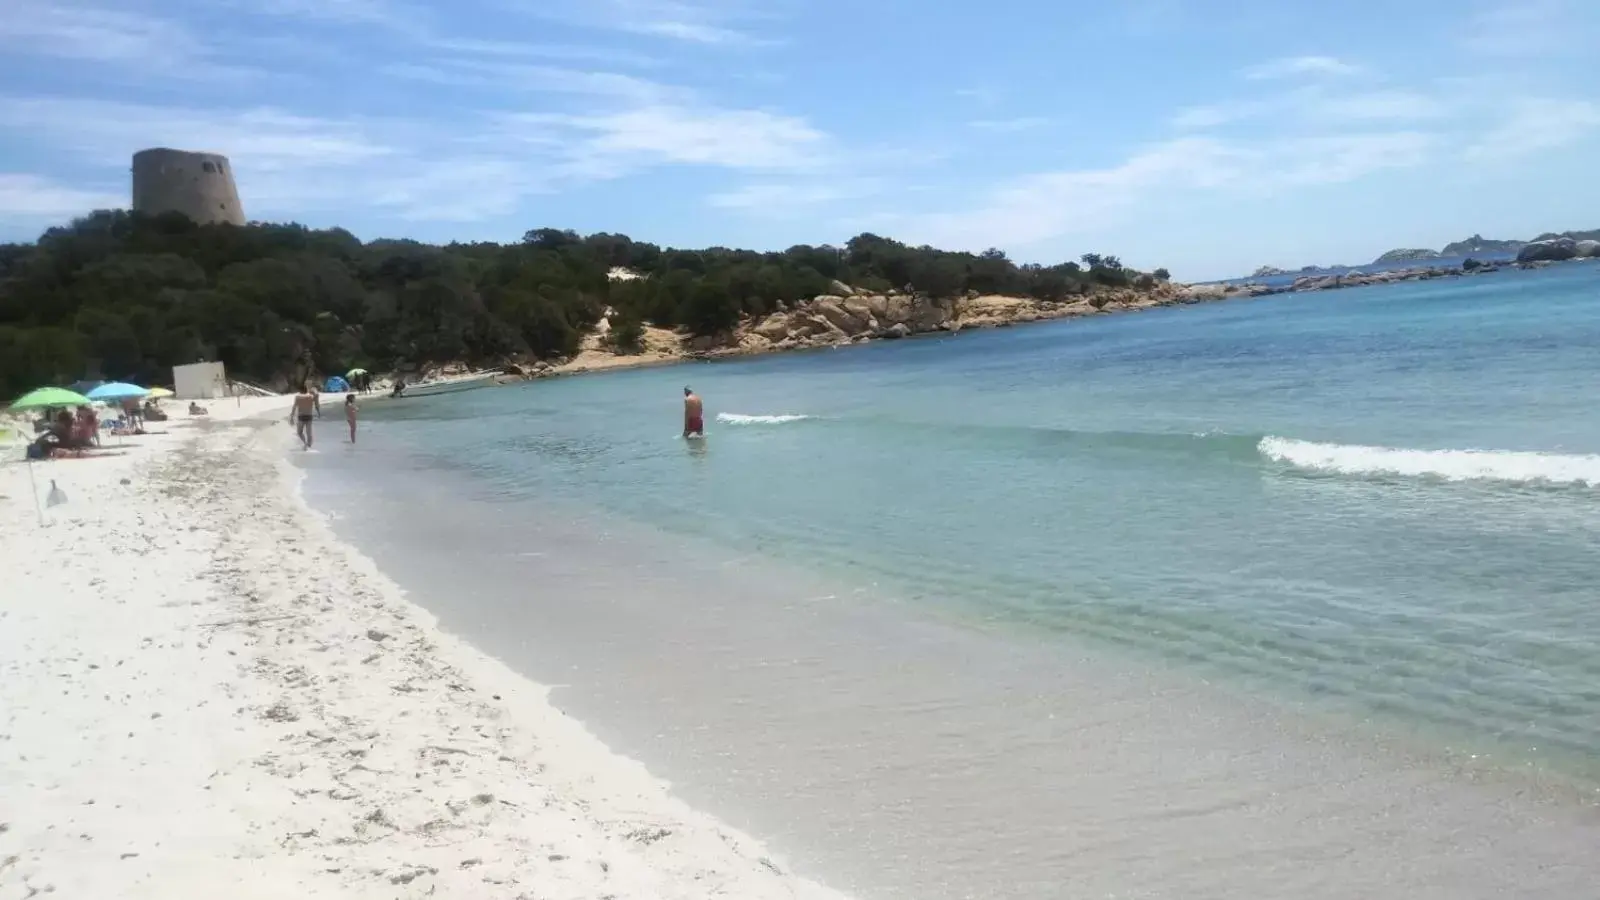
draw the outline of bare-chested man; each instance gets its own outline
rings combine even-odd
[[[302,441],[304,448],[308,450],[313,447],[313,419],[321,415],[319,396],[311,384],[307,383],[302,386],[302,390],[294,399],[293,415],[296,423],[296,434]]]
[[[684,430],[683,434],[685,438],[693,436],[700,437],[704,436],[703,413],[703,405],[701,399],[688,387],[684,387]]]

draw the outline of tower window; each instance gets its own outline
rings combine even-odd
[[[215,165],[209,161],[202,162],[203,171],[207,173],[215,173],[216,169]]]

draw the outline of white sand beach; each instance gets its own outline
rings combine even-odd
[[[367,898],[832,898],[840,895],[791,874],[756,841],[683,804],[641,766],[613,753],[549,702],[546,691],[450,635],[303,505],[284,453],[293,445],[285,398],[214,402],[211,418],[151,424],[167,433],[106,443],[116,457],[47,462],[33,467],[41,502],[53,480],[68,499],[36,516],[27,467],[7,462],[0,471],[0,900],[34,897],[262,900],[303,896]],[[328,453],[342,437],[342,423],[330,415],[319,432]]]

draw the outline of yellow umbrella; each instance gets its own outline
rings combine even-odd
[[[154,387],[149,390],[147,396],[153,398],[160,399],[174,396],[174,391],[160,387]]]

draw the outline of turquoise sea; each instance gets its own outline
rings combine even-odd
[[[1575,264],[1535,271],[1229,302],[748,360],[609,373],[431,398],[371,402],[355,449],[325,430],[321,452],[305,458],[308,497],[449,627],[556,690],[554,697],[620,751],[641,759],[693,801],[768,840],[804,873],[868,897],[1586,897],[1600,876],[1600,456],[1600,266]],[[683,385],[705,397],[711,432],[703,445],[677,438]]]

